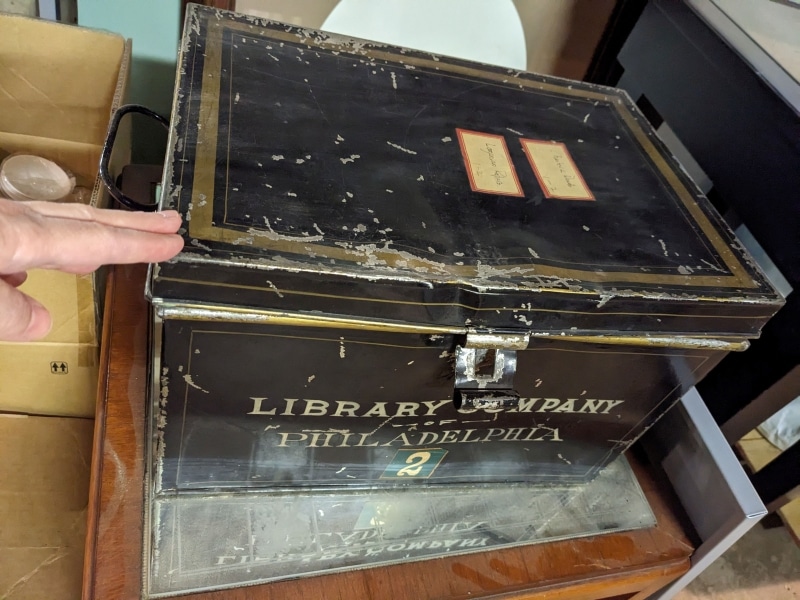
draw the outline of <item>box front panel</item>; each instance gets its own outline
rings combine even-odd
[[[633,441],[636,436],[720,357],[715,352],[609,346],[539,339],[519,353],[514,387],[521,397],[517,408],[456,409],[453,402],[455,344],[462,342],[457,336],[191,321],[167,320],[164,324],[161,389],[156,412],[159,444],[156,454],[157,490],[233,488],[400,485],[414,483],[579,480],[589,478]]]

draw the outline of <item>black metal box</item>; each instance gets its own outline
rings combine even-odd
[[[195,7],[189,13],[180,61],[162,206],[182,212],[186,247],[176,259],[153,267],[148,291],[155,309],[153,429],[156,491],[507,481],[562,481],[589,478],[626,448],[729,350],[741,350],[782,303],[780,298],[622,91],[502,69]]]

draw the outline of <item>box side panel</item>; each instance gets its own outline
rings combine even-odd
[[[98,348],[96,343],[88,344],[47,343],[17,344],[0,343],[0,410],[38,415],[49,415],[94,418],[97,387],[98,366],[97,362]]]
[[[54,600],[72,600],[80,595],[93,423],[91,419],[54,418],[0,415],[0,490],[0,552],[3,558],[0,573],[0,586],[6,598],[46,598]]]
[[[456,409],[453,403],[454,349],[460,341],[456,336],[166,320],[161,369],[167,368],[159,424],[163,441],[156,467],[160,491],[241,488],[388,486],[415,484],[514,481],[577,481],[589,479],[625,448],[692,384],[721,353],[712,351],[616,347],[546,340],[534,340],[527,350],[518,352],[514,388],[522,398],[515,409]]]
[[[0,95],[0,131],[98,145],[102,144],[108,121],[108,112],[114,96],[125,43],[121,36],[26,18],[0,14],[0,26],[4,34],[0,37],[0,78],[3,82],[4,94]]]

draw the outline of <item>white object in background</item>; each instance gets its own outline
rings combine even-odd
[[[321,29],[338,34],[421,50],[433,53],[521,70],[526,70],[527,59],[525,39],[521,20],[511,0],[341,0],[324,22]]]
[[[758,426],[758,430],[768,441],[781,450],[785,450],[800,440],[800,397],[798,397],[771,417]]]
[[[38,156],[26,154],[17,154],[7,157],[0,165],[0,193],[13,200],[27,201],[32,200],[50,201],[63,199],[71,193],[75,186],[75,178],[53,161]]]

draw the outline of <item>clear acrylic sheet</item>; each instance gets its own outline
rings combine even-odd
[[[331,572],[585,536],[654,526],[656,520],[626,459],[621,456],[590,483],[570,485],[536,485],[524,484],[424,487],[395,490],[371,490],[188,495],[151,499],[151,529],[147,596],[153,598],[195,591],[226,588]]]

